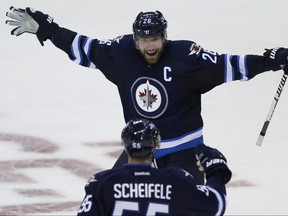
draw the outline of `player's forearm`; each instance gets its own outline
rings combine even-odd
[[[76,37],[77,33],[65,28],[59,27],[58,27],[54,29],[53,33],[50,38],[50,39],[54,45],[65,52],[69,55],[70,58],[71,54],[71,46],[75,37]]]
[[[274,71],[280,70],[281,69],[279,65],[276,62],[269,58],[263,56],[253,55],[247,55],[247,66],[249,73],[250,76],[253,77],[260,73],[273,70]]]

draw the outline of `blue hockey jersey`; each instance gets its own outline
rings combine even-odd
[[[175,216],[210,215],[224,215],[226,205],[225,194],[226,196],[225,186],[218,176],[212,176],[208,178],[206,185],[197,185],[190,174],[178,168],[170,168],[156,169],[147,164],[126,164],[120,169],[115,169],[104,171],[94,175],[88,182],[85,187],[85,196],[78,212],[78,216],[117,215],[121,216],[130,215],[171,215]]]
[[[105,76],[105,77],[116,85],[121,99],[125,121],[141,117],[151,120],[160,130],[162,139],[161,146],[154,157],[159,158],[170,153],[194,147],[200,143],[203,143],[203,136],[202,132],[203,122],[201,115],[201,94],[206,92],[217,86],[230,81],[239,80],[246,81],[258,74],[266,71],[279,69],[271,59],[255,55],[239,55],[219,54],[215,52],[203,49],[193,41],[184,40],[178,41],[167,41],[164,47],[165,51],[163,55],[157,63],[152,65],[147,64],[143,57],[135,47],[133,39],[133,35],[126,35],[110,40],[105,40],[93,39],[76,33],[65,28],[57,27],[51,39],[56,46],[66,52],[72,61],[80,65],[91,68],[99,69]]]

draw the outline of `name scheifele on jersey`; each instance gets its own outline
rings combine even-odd
[[[161,184],[157,183],[117,183],[113,185],[114,193],[114,198],[153,198],[158,199],[171,200],[172,189],[172,185]]]

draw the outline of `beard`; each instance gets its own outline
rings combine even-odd
[[[157,49],[152,51],[143,50],[145,51],[140,51],[141,54],[145,60],[148,64],[153,64],[157,63],[162,55],[163,51],[163,49]]]

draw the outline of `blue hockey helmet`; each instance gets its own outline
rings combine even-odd
[[[128,155],[134,157],[146,157],[150,155],[153,156],[155,152],[160,146],[160,141],[161,139],[159,130],[156,127],[153,123],[148,120],[144,119],[137,119],[133,120],[130,120],[126,125],[122,131],[121,138],[121,142],[124,147],[125,150]]]
[[[155,12],[140,12],[136,18],[136,19],[133,24],[133,30],[134,42],[138,37],[153,36],[161,36],[166,42],[167,38],[167,33],[166,28],[167,30],[167,22],[162,13],[161,12],[156,10]]]

